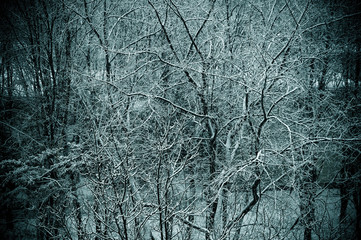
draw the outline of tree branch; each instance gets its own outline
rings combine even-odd
[[[357,12],[352,14],[342,16],[338,18],[331,20],[331,21],[319,23],[307,28],[304,30],[302,31],[304,32],[309,31],[315,28],[322,26],[331,24],[342,20],[348,18],[356,16],[361,15],[361,12]]]
[[[199,231],[209,235],[211,238],[210,234],[210,231],[207,229],[199,226],[189,221],[182,217],[181,217],[174,213],[173,216],[185,224]],[[155,204],[151,203],[145,203],[144,205],[145,207],[149,207],[157,209],[159,209],[159,206]],[[210,239],[212,240],[212,238]]]
[[[115,88],[123,94],[129,97],[132,96],[140,96],[152,99],[157,99],[169,104],[170,105],[184,113],[185,113],[201,118],[205,118],[213,120],[214,119],[212,116],[200,114],[193,111],[185,108],[175,103],[168,99],[157,95],[153,95],[140,92],[131,93],[127,93],[123,91],[117,86],[114,84],[113,83],[102,80],[99,80]]]
[[[291,42],[294,37],[296,32],[298,29],[300,25],[300,23],[306,12],[309,6],[310,2],[311,1],[308,1],[304,9],[304,10],[300,16],[296,24],[296,27],[291,34],[290,38],[288,40],[284,46],[279,52],[273,59],[271,63],[272,64],[280,57],[282,53],[286,51],[288,49]]]
[[[258,187],[260,183],[260,179],[256,179],[251,188],[252,190],[253,199],[240,214],[227,224],[227,225],[223,231],[222,235],[220,239],[220,240],[225,239],[228,233],[233,227],[236,223],[240,221],[248,212],[252,210],[253,206],[258,202],[259,198],[258,194],[257,193],[257,187]]]
[[[26,133],[6,123],[2,121],[0,121],[0,123],[4,124],[4,125],[9,127],[14,130],[20,133],[29,138],[36,143],[41,146],[44,146],[45,148],[45,145],[36,140],[32,137]]]

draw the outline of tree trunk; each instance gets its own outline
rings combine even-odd
[[[307,163],[304,170],[304,176],[301,180],[300,185],[300,202],[301,222],[304,227],[304,240],[312,240],[312,232],[314,228],[315,218],[315,210],[314,197],[316,194],[316,190],[315,185],[317,177],[317,172],[313,163]]]

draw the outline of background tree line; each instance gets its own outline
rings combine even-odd
[[[360,114],[361,42],[359,29],[361,6],[358,1],[260,0],[255,1],[217,0],[182,1],[174,0],[109,0],[89,1],[17,0],[3,2],[1,11],[0,56],[0,123],[1,235],[8,239],[233,239],[354,239],[361,235]]]

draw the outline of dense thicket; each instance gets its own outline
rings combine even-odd
[[[361,155],[360,104],[361,34],[358,25],[361,14],[361,5],[356,1],[299,1],[168,0],[116,1],[110,0],[88,1],[18,0],[3,2],[0,17],[0,92],[0,128],[1,234],[6,239],[233,239],[353,239],[361,235]]]

